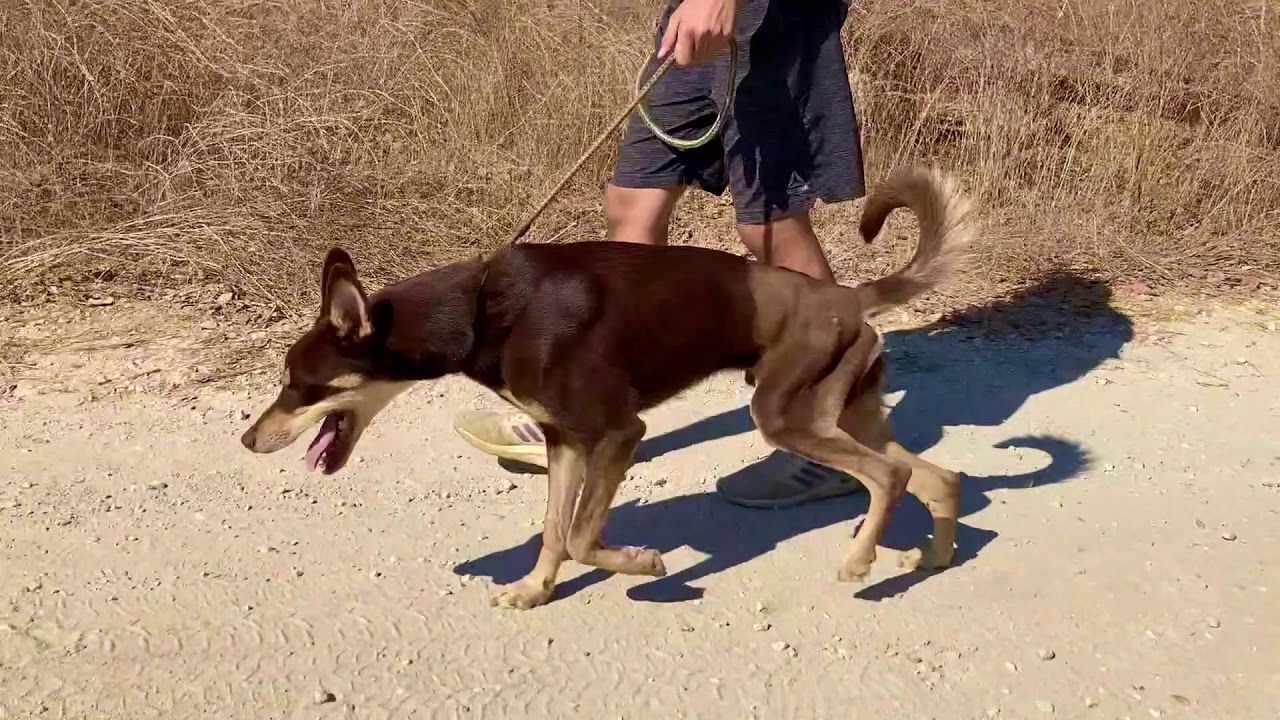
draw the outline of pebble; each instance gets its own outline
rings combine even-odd
[[[775,651],[786,654],[790,657],[797,657],[797,650],[784,641],[779,641],[772,644],[772,647]]]
[[[1163,716],[1163,712],[1156,708],[1149,708],[1148,713],[1154,718],[1160,718]]]
[[[993,719],[999,716],[1001,712],[1000,708],[996,706],[992,706],[987,709],[985,713],[985,717],[989,719]]]
[[[755,606],[755,610],[757,614],[762,614],[766,612],[766,606],[761,602],[757,602]]]
[[[1097,706],[1097,701],[1090,697],[1085,697],[1084,703],[1086,708],[1093,708]]]
[[[1222,533],[1221,538],[1227,541],[1234,541],[1237,539],[1237,535],[1234,532],[1229,531]]]
[[[771,628],[771,624],[768,622],[760,622],[753,625],[753,629],[758,632],[762,632],[767,631]]]
[[[680,623],[680,630],[683,632],[689,633],[694,631],[694,627],[687,623]]]
[[[370,572],[369,577],[375,579],[380,578],[383,572],[376,570]]]
[[[1005,663],[1005,668],[1010,672],[1018,672],[1018,666],[1014,663],[1010,661]]]
[[[168,486],[167,482],[161,481],[148,482],[147,487],[148,489],[156,491],[166,489]]]
[[[668,481],[664,478],[661,478],[654,480],[652,484],[657,487],[662,487],[666,485]]]
[[[325,691],[321,689],[316,691],[313,697],[314,703],[318,705],[323,704],[331,703],[336,701],[336,697],[333,693]]]
[[[1051,713],[1055,712],[1055,707],[1053,703],[1045,700],[1037,700],[1036,705],[1037,709],[1044,713]]]
[[[1215,617],[1210,616],[1205,621],[1207,626],[1215,629],[1220,627],[1220,621]]]

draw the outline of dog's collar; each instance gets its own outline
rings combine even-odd
[[[474,301],[475,305],[472,323],[472,337],[471,346],[466,353],[468,362],[473,355],[478,342],[485,314],[484,291],[490,269],[489,259],[483,261],[483,269],[481,277],[475,289]]]

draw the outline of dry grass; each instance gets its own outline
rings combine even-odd
[[[646,51],[657,0],[5,0],[0,35],[0,288],[31,300],[87,280],[159,290],[212,277],[288,313],[309,311],[322,248],[341,241],[375,279],[384,280],[497,242],[623,103]],[[985,280],[1018,282],[1065,265],[1110,278],[1274,277],[1280,269],[1280,23],[1275,0],[1113,2],[1105,0],[859,0],[846,27],[847,48],[873,181],[899,163],[925,159],[958,170],[992,216],[983,242]],[[602,235],[598,196],[612,155],[604,151],[535,228],[533,240],[593,239]],[[827,244],[862,274],[908,252],[894,242],[868,251],[844,249],[851,207],[822,214]],[[682,224],[707,221],[723,239],[731,230],[717,203],[692,197],[680,214]]]

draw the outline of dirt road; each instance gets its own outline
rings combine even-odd
[[[1256,720],[1280,713],[1280,332],[1232,314],[1140,328],[1114,313],[1088,325],[1028,340],[972,338],[961,332],[900,331],[889,334],[893,420],[906,444],[967,475],[957,566],[941,574],[899,574],[893,550],[884,550],[866,587],[836,583],[835,570],[866,497],[844,498],[777,513],[733,508],[715,497],[715,479],[748,469],[768,451],[751,430],[739,376],[720,377],[649,415],[649,437],[611,516],[611,540],[660,548],[671,576],[658,581],[606,576],[569,565],[551,605],[524,613],[489,608],[492,585],[521,576],[532,562],[543,505],[543,476],[512,472],[473,452],[449,428],[454,410],[501,404],[460,380],[419,386],[378,418],[343,474],[328,478],[303,472],[303,443],[271,457],[251,456],[236,438],[273,392],[268,378],[243,389],[207,390],[190,399],[132,395],[87,403],[76,394],[17,391],[0,404],[0,717],[166,718],[870,718],[1198,718]],[[902,549],[922,539],[928,515],[909,498],[893,518],[886,543]]]

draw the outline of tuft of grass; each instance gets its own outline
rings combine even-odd
[[[0,287],[17,298],[38,299],[54,285],[92,280],[163,288],[212,277],[288,314],[310,312],[321,254],[332,243],[345,245],[376,284],[496,244],[629,97],[635,73],[646,57],[661,0],[13,0],[0,16]],[[977,270],[984,282],[1024,283],[1064,265],[1102,277],[1163,280],[1280,276],[1280,18],[1274,0],[1129,0],[859,0],[852,9],[844,36],[872,183],[900,164],[923,160],[956,171],[990,216]],[[536,225],[531,242],[597,239],[605,232],[599,199],[613,153],[602,151]],[[843,268],[862,276],[906,258],[911,243],[890,238],[870,249],[852,248],[853,206],[820,211],[821,230]],[[693,196],[683,204],[678,222],[728,237],[732,228],[722,205]]]

